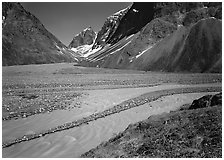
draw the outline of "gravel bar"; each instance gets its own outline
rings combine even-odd
[[[80,119],[75,121],[66,123],[39,133],[33,134],[25,135],[14,140],[8,142],[4,142],[2,145],[3,148],[9,147],[15,144],[27,141],[45,136],[53,133],[58,132],[83,125],[83,124],[87,124],[92,121],[96,120],[100,118],[103,118],[112,114],[118,113],[122,111],[127,110],[131,108],[137,107],[146,103],[148,103],[156,100],[164,96],[166,96],[176,94],[189,93],[210,92],[221,92],[223,88],[219,87],[191,87],[189,88],[181,88],[175,89],[163,90],[147,93],[137,97],[130,99],[101,112],[95,113],[89,116]]]

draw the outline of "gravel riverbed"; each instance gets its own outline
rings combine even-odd
[[[42,137],[46,135],[58,132],[72,128],[77,127],[81,125],[87,124],[92,121],[99,119],[99,118],[103,118],[112,114],[118,113],[122,111],[148,103],[154,101],[163,96],[167,96],[168,95],[185,93],[204,92],[217,92],[221,91],[221,87],[192,87],[188,88],[182,88],[166,90],[157,91],[144,94],[135,98],[130,99],[119,104],[114,106],[114,107],[104,110],[104,111],[92,114],[89,116],[70,122],[49,129],[38,133],[26,135],[17,138],[11,141],[2,143],[3,148],[5,148],[13,145],[19,143],[26,141],[30,141],[30,140]]]

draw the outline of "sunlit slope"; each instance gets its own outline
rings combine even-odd
[[[132,63],[130,68],[148,70],[176,71],[199,72],[211,72],[215,71],[217,72],[221,72],[221,45],[222,41],[221,34],[222,33],[221,26],[222,28],[221,21],[213,18],[207,18],[209,19],[204,19],[195,24],[190,30],[184,27],[180,27],[175,33],[168,37],[164,39],[137,59]]]
[[[144,34],[144,30],[139,33],[134,35],[129,41],[125,41],[125,45],[122,41],[113,46],[119,46],[119,49],[115,50],[111,50],[109,49],[103,52],[105,58],[99,62],[99,58],[94,59],[95,62],[98,61],[97,65],[101,67],[112,68],[133,69],[149,71],[158,71],[181,72],[221,72],[221,47],[222,39],[221,35],[222,31],[221,29],[222,25],[220,20],[213,18],[207,18],[199,21],[191,27],[187,27],[179,25],[177,30],[171,29],[171,25],[169,26],[166,22],[162,22],[167,25],[160,25],[160,29],[164,35],[156,34],[159,38],[154,36],[155,34]],[[164,26],[168,27],[168,29],[164,29],[163,30]],[[151,23],[156,23],[152,21]],[[102,55],[102,52],[99,54]]]

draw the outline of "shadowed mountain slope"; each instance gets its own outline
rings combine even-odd
[[[60,62],[72,62],[77,61],[78,54],[70,50],[63,44],[53,35],[48,31],[45,28],[41,22],[33,15],[25,10],[20,3],[9,2],[2,2],[2,20],[3,18],[2,25],[2,55],[3,65],[10,65],[33,64],[51,63]]]

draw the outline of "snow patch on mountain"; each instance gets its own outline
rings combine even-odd
[[[61,50],[57,53],[64,54]]]
[[[127,8],[129,7],[125,8],[113,14],[112,16],[116,16],[121,15],[128,9],[130,8]]]
[[[83,32],[86,32],[87,30],[91,31],[92,29],[90,26],[89,27],[84,29]]]
[[[62,50],[65,51],[65,49],[58,46],[56,42],[54,42],[55,45],[58,50],[58,52],[56,53],[61,54],[63,55],[64,53],[63,54]]]
[[[103,48],[101,47],[98,48],[90,50],[85,54],[84,53],[83,57],[87,57],[95,53],[101,49]]]
[[[152,48],[154,48],[152,47],[156,44],[152,45],[147,48],[141,52],[137,55],[136,54],[136,59],[140,57],[140,56],[144,54],[144,53]]]
[[[134,9],[132,10],[137,13],[138,12],[140,12],[138,10]]]
[[[120,48],[110,53],[110,54],[114,54],[114,53],[119,51],[125,47],[130,43],[132,42],[130,40],[128,43],[124,45]]]
[[[93,44],[89,45],[85,45],[79,46],[75,48],[71,48],[72,51],[82,53],[83,54],[89,50],[90,50],[93,45]]]
[[[55,41],[55,45],[57,49],[61,50],[61,46],[60,48],[56,43]]]
[[[2,24],[4,24],[5,18],[5,16],[2,16]]]
[[[126,36],[126,40],[127,40],[133,37],[135,34],[133,34],[127,37]]]

